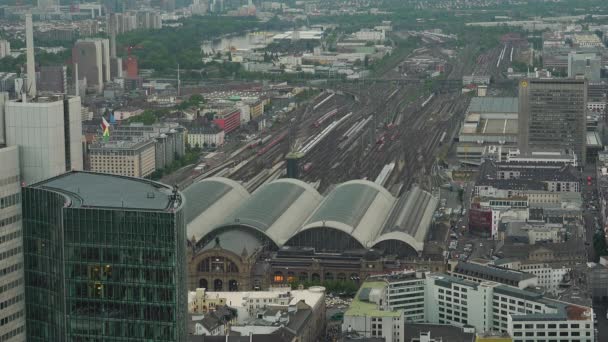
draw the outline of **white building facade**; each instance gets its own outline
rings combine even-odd
[[[10,101],[5,103],[4,108],[6,139],[7,146],[19,146],[20,168],[23,182],[30,184],[47,179],[72,170],[83,170],[81,105],[79,97],[50,97],[48,98],[39,98],[34,102],[26,102]]]
[[[0,341],[26,341],[25,330],[26,326],[25,315],[23,256],[21,209],[21,191],[18,146],[11,146],[0,149],[0,196],[2,204],[0,208],[0,225],[1,229],[0,238],[0,254],[2,258],[0,262],[0,290],[0,301],[2,308],[0,316],[3,323],[0,327]]]

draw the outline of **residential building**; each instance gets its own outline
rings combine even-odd
[[[86,39],[79,39],[75,44],[72,51],[72,59],[73,63],[78,65],[78,76],[79,80],[85,79],[89,89],[100,94],[103,92],[104,83],[110,81],[110,74],[111,70],[110,61],[110,43],[109,39],[95,38],[88,38]]]
[[[569,164],[564,165],[556,163],[549,164],[539,163],[498,162],[487,160],[481,165],[478,178],[475,185],[475,196],[490,197],[509,198],[515,196],[526,196],[528,193],[537,191],[550,193],[557,192],[580,192],[580,181],[576,174],[576,170]]]
[[[568,56],[568,77],[573,78],[577,77],[582,76],[589,81],[600,81],[601,72],[602,64],[601,57],[595,54],[584,54],[570,53]]]
[[[574,265],[586,262],[586,257],[584,241],[581,239],[571,239],[562,243],[540,243],[535,245],[516,243],[511,243],[505,242],[494,254],[500,258],[515,258],[521,260],[526,259],[533,262],[558,262],[569,265]]]
[[[506,223],[505,240],[510,240],[514,242],[519,242],[533,244],[540,242],[551,242],[555,243],[564,242],[567,237],[567,230],[563,223],[550,223],[542,221],[530,221],[526,220],[511,222]]]
[[[150,125],[145,125],[141,123],[132,123],[127,125],[120,125],[113,128],[111,133],[114,140],[134,140],[138,141],[152,139],[155,143],[155,168],[160,169],[164,168],[171,164],[177,158],[182,158],[185,154],[186,133],[184,128],[174,123],[166,123]]]
[[[510,258],[494,260],[493,264],[499,266],[532,274],[538,278],[538,285],[552,295],[557,295],[564,290],[559,288],[566,283],[570,278],[570,274],[573,265],[562,262],[550,262],[552,261],[542,262],[532,261],[524,259]]]
[[[230,108],[221,111],[221,112],[215,114],[213,122],[220,128],[224,130],[225,134],[227,134],[239,128],[241,121],[240,116],[241,118],[241,113],[239,109]]]
[[[224,130],[215,125],[210,125],[206,126],[193,127],[189,128],[187,134],[187,140],[188,144],[192,147],[217,146],[221,146],[224,144],[225,134]]]
[[[325,330],[326,319],[325,314],[325,287],[315,286],[305,289],[292,290],[289,286],[273,287],[266,291],[255,291],[241,292],[237,291],[223,292],[211,292],[198,290],[191,294],[189,307],[200,309],[200,304],[215,302],[215,311],[228,307],[235,312],[232,318],[218,322],[206,322],[216,324],[205,327],[203,323],[203,329],[214,328],[216,334],[225,335],[222,329],[245,336],[262,331],[266,333],[278,333],[282,327],[287,327],[298,341],[309,342],[317,342]],[[225,306],[219,303],[225,302]],[[208,314],[211,308],[207,308]]]
[[[573,35],[572,42],[573,47],[578,48],[603,48],[604,46],[603,42],[596,34],[592,33],[582,33]]]
[[[519,91],[519,147],[521,151],[526,152],[532,150],[562,150],[574,151],[583,166],[586,161],[586,118],[587,96],[587,81],[580,79],[529,79],[520,82]]]
[[[474,262],[469,262],[450,260],[448,263],[448,274],[457,278],[479,283],[487,281],[491,281],[500,283],[515,287],[520,289],[533,288],[538,285],[538,279],[535,275],[507,268],[491,265],[482,264]]]
[[[107,142],[101,141],[91,144],[88,151],[90,171],[124,176],[139,177],[141,178],[150,176],[156,169],[156,156],[155,141],[151,139],[133,141],[123,140],[109,141]]]
[[[21,180],[26,184],[30,184],[44,180],[72,170],[83,170],[81,105],[79,97],[59,96],[38,97],[34,100],[25,102],[19,101],[4,101],[0,95],[0,113],[4,113],[5,120],[6,144],[10,146],[19,146]]]
[[[197,288],[193,294],[191,291],[189,298],[189,306],[188,311],[191,313],[205,313],[213,311],[217,308],[226,305],[226,297],[220,297],[219,293],[215,293],[215,295],[210,295],[206,288]]]
[[[0,237],[0,253],[2,257],[0,283],[0,305],[2,309],[0,316],[3,323],[0,327],[0,341],[26,341],[25,302],[25,292],[23,266],[22,209],[22,204],[19,159],[19,148],[14,146],[0,148],[0,196],[1,200],[0,211],[0,226],[2,230]]]
[[[3,58],[10,55],[11,51],[10,42],[6,40],[0,40],[0,58]]]
[[[188,294],[186,290],[186,265],[185,226],[182,196],[176,189],[159,183],[141,179],[85,172],[70,172],[23,188],[23,222],[25,253],[25,269],[28,341],[69,341],[87,339],[178,341],[186,341]]]

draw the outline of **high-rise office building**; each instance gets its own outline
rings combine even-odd
[[[110,39],[94,38],[88,39],[81,39],[76,42],[72,51],[72,58],[73,62],[78,64],[79,81],[86,78],[87,84],[92,91],[99,93],[103,91],[104,82],[108,82],[111,78],[110,53]]]
[[[547,150],[574,151],[584,166],[586,159],[586,121],[587,83],[584,79],[532,79],[521,81],[519,87],[519,143],[521,151],[540,150]]]
[[[72,172],[23,188],[23,218],[28,341],[182,341],[187,339],[186,323],[187,299],[186,276],[186,237],[182,195],[178,191],[162,184],[143,179],[84,172]]]
[[[9,55],[10,55],[11,51],[10,42],[6,40],[0,40],[0,58],[3,58]]]
[[[23,267],[23,254],[21,208],[21,191],[18,150],[16,146],[0,148],[0,254],[2,258],[0,265],[0,319],[2,323],[0,327],[0,341],[26,341],[25,324],[25,301]]]
[[[73,170],[83,170],[81,105],[80,97],[57,95],[58,96],[39,97],[25,101],[5,101],[5,98],[0,97],[0,117],[5,124],[6,135],[5,140],[7,145],[19,147],[20,166],[22,179],[27,185]]]
[[[19,165],[21,173],[21,180],[27,184],[38,182],[71,170],[83,170],[83,159],[81,139],[82,134],[81,105],[79,97],[69,97],[63,94],[47,96],[38,96],[36,88],[37,83],[35,70],[32,15],[27,13],[26,18],[27,73],[28,77],[26,91],[20,99],[13,101],[9,101],[7,93],[0,93],[0,144],[5,144],[9,146],[17,146],[19,150]]]
[[[600,81],[602,65],[601,57],[597,55],[592,53],[584,54],[570,53],[568,56],[568,77],[573,78],[581,76],[590,81],[594,81],[596,82]]]

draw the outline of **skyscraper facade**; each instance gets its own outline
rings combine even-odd
[[[4,103],[0,98],[0,117],[4,117],[6,134],[6,144],[10,146],[19,146],[20,167],[22,175],[22,181],[29,184],[53,177],[71,170],[83,170],[83,158],[81,138],[82,134],[81,105],[79,97],[66,97],[62,95],[60,96],[38,97],[29,101],[8,101]]]
[[[110,59],[110,39],[91,38],[89,39],[81,39],[76,42],[72,51],[72,57],[73,63],[78,64],[79,80],[86,78],[87,86],[93,91],[100,93],[103,91],[104,82],[110,81],[111,72]]]
[[[25,268],[28,335],[28,341],[183,341],[187,339],[186,323],[187,298],[186,279],[186,239],[182,195],[174,189],[148,180],[83,172],[70,172],[23,189],[23,211],[25,254]]]
[[[18,150],[16,146],[0,148],[0,274],[0,322],[0,341],[26,341],[25,322],[25,300],[23,266],[23,254],[21,208],[21,191]]]
[[[567,150],[575,152],[579,160],[584,164],[586,160],[586,120],[587,84],[585,79],[531,79],[521,81],[519,87],[519,146],[522,151],[546,150],[561,151]]]

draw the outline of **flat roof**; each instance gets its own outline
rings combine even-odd
[[[532,274],[500,267],[496,266],[489,266],[466,262],[459,262],[454,269],[454,272],[458,274],[462,274],[478,278],[500,282],[518,282],[537,277]]]
[[[365,281],[362,285],[352,302],[349,308],[344,314],[348,316],[361,316],[384,317],[399,317],[401,313],[394,311],[389,311],[379,310],[377,304],[364,300],[366,293],[368,296],[371,289],[384,289],[387,283],[380,281]]]
[[[468,113],[519,113],[519,102],[517,97],[473,97],[466,112]]]
[[[123,176],[77,171],[72,171],[45,181],[34,184],[29,187],[45,189],[61,193],[71,199],[70,207],[95,207],[125,209],[167,210],[171,203],[172,188],[166,185],[148,180]]]
[[[440,339],[451,342],[474,342],[476,337],[474,333],[470,333],[464,332],[463,328],[445,324],[412,323],[405,323],[403,329],[404,341],[409,342],[413,339],[418,339],[421,333],[425,333],[430,332],[430,336],[433,340]]]
[[[602,146],[601,139],[598,133],[596,132],[586,132],[586,144],[587,146],[596,147],[600,147]]]
[[[481,119],[479,124],[477,133],[488,134],[518,134],[518,121],[514,119]]]

